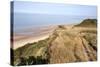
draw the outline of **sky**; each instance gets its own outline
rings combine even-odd
[[[97,7],[96,6],[92,6],[80,5],[75,5],[69,4],[71,5],[67,4],[63,4],[51,3],[44,3],[34,2],[30,2],[26,1],[28,2],[22,1],[15,1],[14,4],[14,13],[31,13],[35,14],[33,13],[37,14],[35,13],[42,14],[46,14],[61,15],[69,15],[84,16],[96,16],[97,14]]]
[[[55,25],[68,24],[79,23],[85,19],[91,18],[93,19],[97,18],[97,8],[96,6],[80,5],[71,4],[55,3],[47,3],[39,2],[23,1],[14,1],[14,10],[12,10],[14,13],[14,29],[16,30],[20,30],[22,28],[24,29],[30,27],[35,27],[49,25]]]

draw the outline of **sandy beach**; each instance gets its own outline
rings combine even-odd
[[[46,26],[41,28],[35,29],[35,30],[31,28],[32,29],[27,29],[19,33],[15,33],[13,39],[14,40],[13,45],[13,49],[16,49],[23,46],[28,43],[38,42],[39,40],[43,40],[49,37],[49,35],[51,35],[54,30],[55,30],[56,26]],[[27,34],[26,35],[26,33],[27,33]]]

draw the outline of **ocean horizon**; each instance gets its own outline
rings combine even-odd
[[[14,27],[14,32],[17,32],[22,31],[29,28],[36,28],[44,26],[47,26],[52,25],[50,26],[55,25],[61,25],[74,24],[82,22],[84,19],[95,19],[98,17],[92,16],[79,16],[71,15],[73,16],[69,15],[71,16],[67,15],[59,15],[45,14],[37,14],[23,13],[14,13],[14,19],[13,23]]]

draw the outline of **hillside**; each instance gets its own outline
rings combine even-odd
[[[84,20],[79,24],[75,26],[79,27],[77,26],[86,27],[97,27],[97,19],[86,19]]]
[[[50,37],[44,40],[41,40],[37,42],[33,43],[29,43],[24,46],[19,48],[15,50],[11,50],[15,53],[12,56],[14,63],[11,64],[14,65],[24,65],[41,64],[48,64],[63,63],[78,62],[95,61],[97,60],[97,28],[96,26],[97,24],[93,22],[89,22],[94,20],[93,19],[88,19],[90,20],[85,20],[80,24],[74,26],[58,25],[58,26],[52,34],[52,35],[48,36]],[[87,24],[91,24],[92,25],[87,25]]]

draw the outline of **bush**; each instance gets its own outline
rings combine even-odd
[[[42,56],[37,56],[36,58],[33,56],[29,56],[27,60],[25,57],[21,57],[20,60],[20,64],[19,62],[18,66],[25,65],[30,65],[43,64],[47,64],[48,63],[47,59],[43,59]]]

